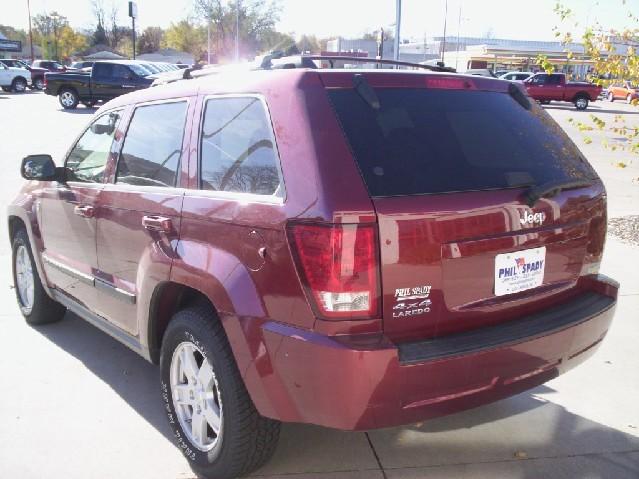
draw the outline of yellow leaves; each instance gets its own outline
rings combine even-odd
[[[617,162],[615,166],[622,169],[626,168],[628,165],[624,162],[620,161],[618,162]]]
[[[584,143],[586,144],[590,144],[592,143],[592,139],[589,137],[584,137]]]
[[[551,64],[546,55],[538,55],[537,59],[536,60],[536,64],[540,66],[545,72],[550,74],[554,72],[554,65]]]

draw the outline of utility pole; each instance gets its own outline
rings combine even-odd
[[[239,18],[240,13],[239,9],[240,7],[239,3],[239,0],[236,0],[236,22],[235,43],[235,63],[239,62],[239,23],[240,25]]]
[[[445,66],[445,60],[446,40],[447,20],[448,4],[448,0],[445,0],[445,15],[444,22],[443,39],[441,57],[441,61]]]
[[[394,60],[397,61],[399,60],[400,30],[401,32],[401,0],[396,0],[396,22],[395,27],[394,50]]]
[[[30,8],[30,0],[27,0],[27,5],[29,21],[29,36],[30,48],[31,60],[32,64],[35,60],[34,53],[33,39],[32,30],[32,26]]]

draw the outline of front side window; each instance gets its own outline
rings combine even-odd
[[[172,187],[176,185],[181,155],[187,107],[187,101],[175,102],[141,106],[136,109],[130,123],[118,163],[116,183],[142,186],[153,186]]]
[[[200,171],[201,189],[208,190],[234,192],[261,195],[281,195],[281,182],[279,164],[272,128],[264,105],[260,99],[254,97],[213,98],[207,101],[201,135],[201,150]]]
[[[121,116],[121,111],[113,111],[100,116],[85,132],[78,141],[68,156],[65,164],[67,181],[98,183],[103,182],[104,172],[109,156],[115,132],[118,126]]]
[[[544,84],[547,82],[548,76],[547,74],[543,74],[541,75],[537,75],[532,79],[532,83],[542,85],[540,84]]]

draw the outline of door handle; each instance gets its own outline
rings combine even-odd
[[[169,233],[173,230],[172,220],[170,218],[159,216],[149,216],[151,215],[142,217],[142,224],[144,228],[150,231]]]
[[[78,205],[74,207],[74,213],[79,216],[87,218],[93,218],[95,213],[95,210],[93,206],[87,205]]]

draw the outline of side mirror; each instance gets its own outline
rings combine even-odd
[[[21,175],[25,180],[46,181],[53,181],[58,179],[58,170],[50,155],[40,154],[42,155],[29,155],[22,160],[21,167]]]

